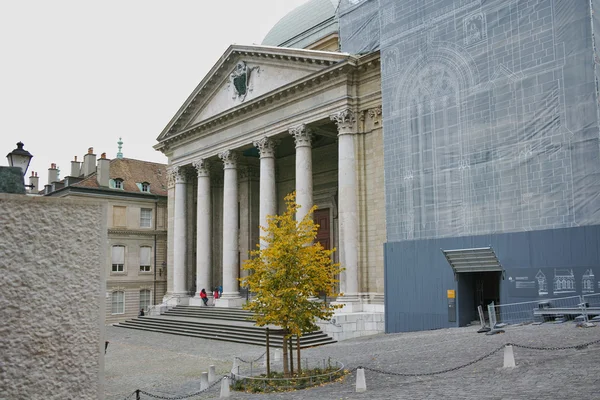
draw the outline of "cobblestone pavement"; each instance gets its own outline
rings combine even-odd
[[[582,349],[558,350],[534,350],[514,347],[517,368],[503,369],[503,350],[470,366],[435,376],[403,377],[366,371],[367,392],[355,393],[356,373],[349,375],[342,382],[294,392],[263,395],[232,392],[231,399],[457,399],[487,399],[502,400],[525,399],[600,399],[600,343]],[[600,339],[600,327],[588,328],[577,328],[571,323],[506,327],[506,333],[490,336],[476,333],[477,328],[472,327],[366,337],[302,351],[302,358],[319,359],[330,357],[343,363],[350,370],[358,366],[398,373],[423,373],[437,371],[465,364],[489,353],[507,343],[544,347],[558,347],[576,345]],[[248,360],[258,357],[265,351],[262,347],[169,335],[111,327],[107,327],[107,336],[110,343],[106,357],[106,386],[107,400],[124,399],[136,389],[141,389],[153,394],[168,397],[181,396],[199,391],[199,377],[211,364],[216,366],[218,376],[228,372],[235,356]],[[215,385],[211,390],[191,399],[219,399],[219,385]],[[142,394],[142,400],[150,398]]]

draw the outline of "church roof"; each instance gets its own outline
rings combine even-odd
[[[126,158],[116,158],[109,161],[109,179],[123,179],[123,189],[110,189],[116,192],[121,192],[142,193],[136,184],[145,182],[150,184],[149,186],[150,194],[154,195],[163,196],[167,196],[167,182],[166,165],[158,163]],[[72,187],[101,188],[97,180],[96,173],[93,173],[81,181],[73,184]],[[105,186],[101,189],[107,189]]]
[[[294,9],[277,22],[264,38],[262,45],[303,48],[333,33],[337,32],[339,28],[336,13],[339,0],[309,0],[308,2]]]

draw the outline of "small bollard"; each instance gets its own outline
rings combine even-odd
[[[233,374],[237,374],[239,369],[239,362],[237,357],[234,357],[233,363],[231,371]]]
[[[202,372],[200,382],[200,389],[201,391],[207,389],[209,386],[208,373],[206,372]]]
[[[215,382],[216,378],[215,366],[211,365],[209,366],[208,377],[209,383]]]
[[[511,345],[506,345],[504,349],[504,368],[512,368],[516,367],[516,365],[514,357],[513,346]]]
[[[220,398],[229,398],[230,396],[229,378],[226,376],[224,376],[221,382],[221,385]]]
[[[358,367],[357,371],[356,382],[356,392],[365,392],[366,390],[366,383],[364,370],[362,367]]]

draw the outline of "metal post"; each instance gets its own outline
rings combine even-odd
[[[136,391],[136,400],[140,400],[141,399],[140,395],[140,391],[138,388]]]
[[[293,353],[293,342],[292,337],[290,334],[289,341],[289,351],[290,369],[290,373],[292,376],[294,372]]]
[[[301,359],[300,340],[300,336],[297,336],[297,342],[296,340],[297,348],[297,367],[298,373],[300,376],[301,372]]]

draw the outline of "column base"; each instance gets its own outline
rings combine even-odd
[[[223,297],[215,300],[215,306],[217,307],[232,308],[239,308],[245,303],[245,299],[239,296],[239,293],[236,297],[236,295],[226,295],[224,292]]]
[[[332,304],[337,305],[342,305],[343,307],[334,311],[337,313],[348,313],[363,312],[363,305],[358,295],[345,295],[337,298]]]

